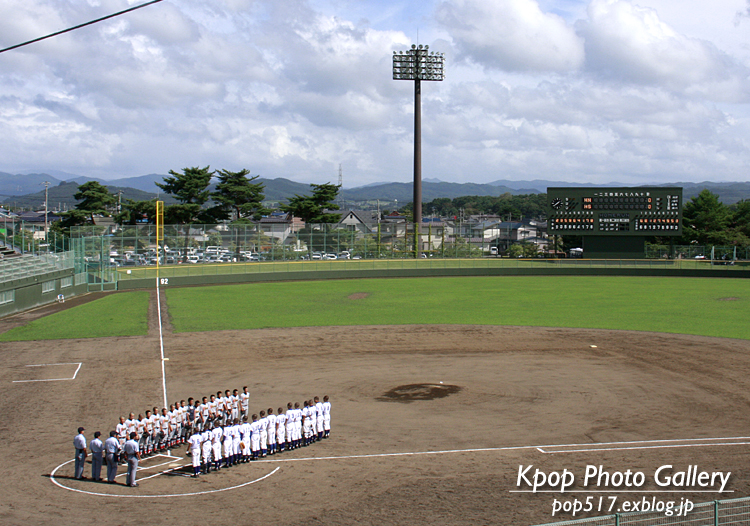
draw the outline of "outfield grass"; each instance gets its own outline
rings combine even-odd
[[[410,324],[487,324],[635,330],[750,339],[750,281],[739,279],[674,278],[654,277],[585,277],[525,276],[521,277],[463,277],[339,280],[231,285],[223,286],[167,289],[167,297],[172,324],[177,332],[305,326]]]
[[[146,335],[148,330],[148,313],[149,291],[136,291],[109,295],[97,300],[55,313],[33,321],[24,326],[14,328],[0,335],[0,341],[5,342],[11,341],[61,339]]]

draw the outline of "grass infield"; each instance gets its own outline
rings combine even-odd
[[[136,336],[148,334],[148,314],[149,294],[148,290],[123,293],[108,295],[97,300],[87,303],[46,316],[0,334],[0,341],[5,342],[12,341],[87,338],[122,336]]]
[[[479,324],[541,326],[649,331],[750,339],[750,280],[724,279],[644,277],[524,277],[460,277],[341,280],[252,284],[166,289],[170,317],[176,332],[306,326],[414,324]]]

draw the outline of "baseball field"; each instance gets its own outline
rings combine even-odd
[[[750,323],[750,282],[734,279],[551,277],[517,277],[354,280],[192,287],[85,296],[0,320],[2,363],[0,435],[5,460],[0,466],[3,485],[1,524],[78,523],[159,524],[460,524],[536,524],[571,518],[571,512],[551,514],[556,503],[595,496],[593,515],[615,511],[641,499],[706,501],[750,496]],[[332,438],[297,450],[193,479],[181,468],[190,462],[183,448],[142,461],[138,489],[72,479],[74,429],[84,425],[89,441],[97,429],[107,436],[120,415],[162,405],[165,387],[169,403],[247,385],[252,412],[328,394],[332,402]],[[726,486],[659,486],[654,472],[668,464],[667,473],[681,473],[693,466],[708,473],[730,473]],[[535,492],[519,481],[519,467],[547,473],[569,471],[576,478],[565,494],[548,485]],[[582,485],[588,465],[611,473],[644,472],[645,483],[637,487]]]

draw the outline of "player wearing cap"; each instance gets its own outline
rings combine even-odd
[[[285,447],[286,437],[286,425],[287,417],[284,413],[282,407],[279,407],[277,412],[276,421],[277,425],[276,436],[278,446],[277,451],[280,452],[284,451]]]
[[[227,424],[223,429],[223,445],[224,463],[224,467],[230,467],[232,464],[232,454],[233,442],[231,429],[231,425]]]
[[[328,438],[330,434],[331,426],[331,404],[327,395],[325,395],[323,399],[323,408],[324,434],[324,438]]]

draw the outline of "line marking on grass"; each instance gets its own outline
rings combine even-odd
[[[82,362],[74,362],[70,363],[65,363],[43,364],[38,364],[26,365],[26,367],[42,367],[51,366],[72,365],[76,365],[78,366],[72,377],[68,378],[41,379],[19,380],[15,380],[11,383],[45,382],[52,381],[60,381],[75,380],[80,369],[82,365]]]

